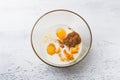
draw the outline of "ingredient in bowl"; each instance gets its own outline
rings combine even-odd
[[[65,56],[65,60],[70,61],[68,60],[73,60],[74,58],[72,53],[68,53],[64,48],[63,52]]]
[[[50,43],[47,48],[47,52],[50,56],[51,55],[55,54],[56,49],[55,45],[51,43],[51,45]]]
[[[57,40],[61,48],[64,48],[64,43],[60,40],[59,39]]]
[[[62,57],[60,53],[58,55],[61,61],[64,62],[65,60],[66,59]]]
[[[57,37],[59,37],[62,41],[64,39],[66,35],[66,31],[62,28],[58,29],[56,33]]]
[[[76,45],[80,44],[81,40],[81,39],[78,33],[74,31],[70,33],[66,36],[67,37],[63,39],[63,42],[66,46],[70,47],[74,47]]]
[[[55,50],[55,53],[60,53],[60,47],[57,47],[59,48]]]
[[[74,60],[75,58],[74,54],[75,56],[79,51],[79,44],[81,43],[81,39],[78,33],[73,30],[73,29],[70,28],[68,29],[72,31],[70,33],[69,31],[67,35],[67,31],[64,30],[66,29],[61,28],[57,29],[56,34],[56,36],[59,38],[52,41],[55,41],[55,45],[56,43],[59,44],[57,48],[53,43],[50,43],[47,47],[47,53],[52,56],[52,55],[57,54],[57,55],[62,62]]]
[[[75,47],[71,47],[70,49],[70,53],[75,54],[73,53],[77,53],[79,49],[78,45],[75,45]]]

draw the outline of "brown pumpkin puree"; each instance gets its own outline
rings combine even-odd
[[[74,47],[74,46],[79,44],[81,41],[81,39],[78,33],[74,31],[70,33],[69,33],[66,38],[63,39],[63,43],[67,46],[70,47]]]

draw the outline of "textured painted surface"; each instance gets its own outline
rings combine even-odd
[[[68,0],[64,1],[60,0],[52,0],[54,1],[46,0],[9,0],[0,0],[0,80],[62,80],[60,79],[67,80],[119,80],[120,78],[120,1],[118,0]],[[30,40],[30,34],[32,27],[37,19],[45,12],[55,9],[62,9],[60,8],[68,9],[76,12],[80,14],[87,21],[90,26],[92,30],[93,36],[93,44],[91,49],[88,55],[83,61],[76,65],[68,68],[57,68],[51,67],[45,64],[38,59],[34,53],[31,47]]]

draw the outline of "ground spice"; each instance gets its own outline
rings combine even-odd
[[[78,33],[74,31],[70,33],[63,39],[63,42],[66,46],[71,47],[75,47],[75,45],[78,45],[81,41],[81,39]]]

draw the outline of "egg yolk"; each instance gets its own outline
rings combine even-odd
[[[66,35],[66,31],[64,29],[60,28],[61,29],[58,29],[56,33],[57,37],[59,37],[62,41],[64,39]]]
[[[65,54],[65,60],[67,61],[75,59],[74,58],[73,54],[71,52],[70,54],[65,50],[63,50],[64,56]]]
[[[70,53],[74,53],[73,54],[78,52],[79,46],[78,45],[74,46],[76,47],[70,48]]]
[[[56,49],[54,44],[49,44],[47,48],[47,52],[50,56],[51,55],[55,54]]]

